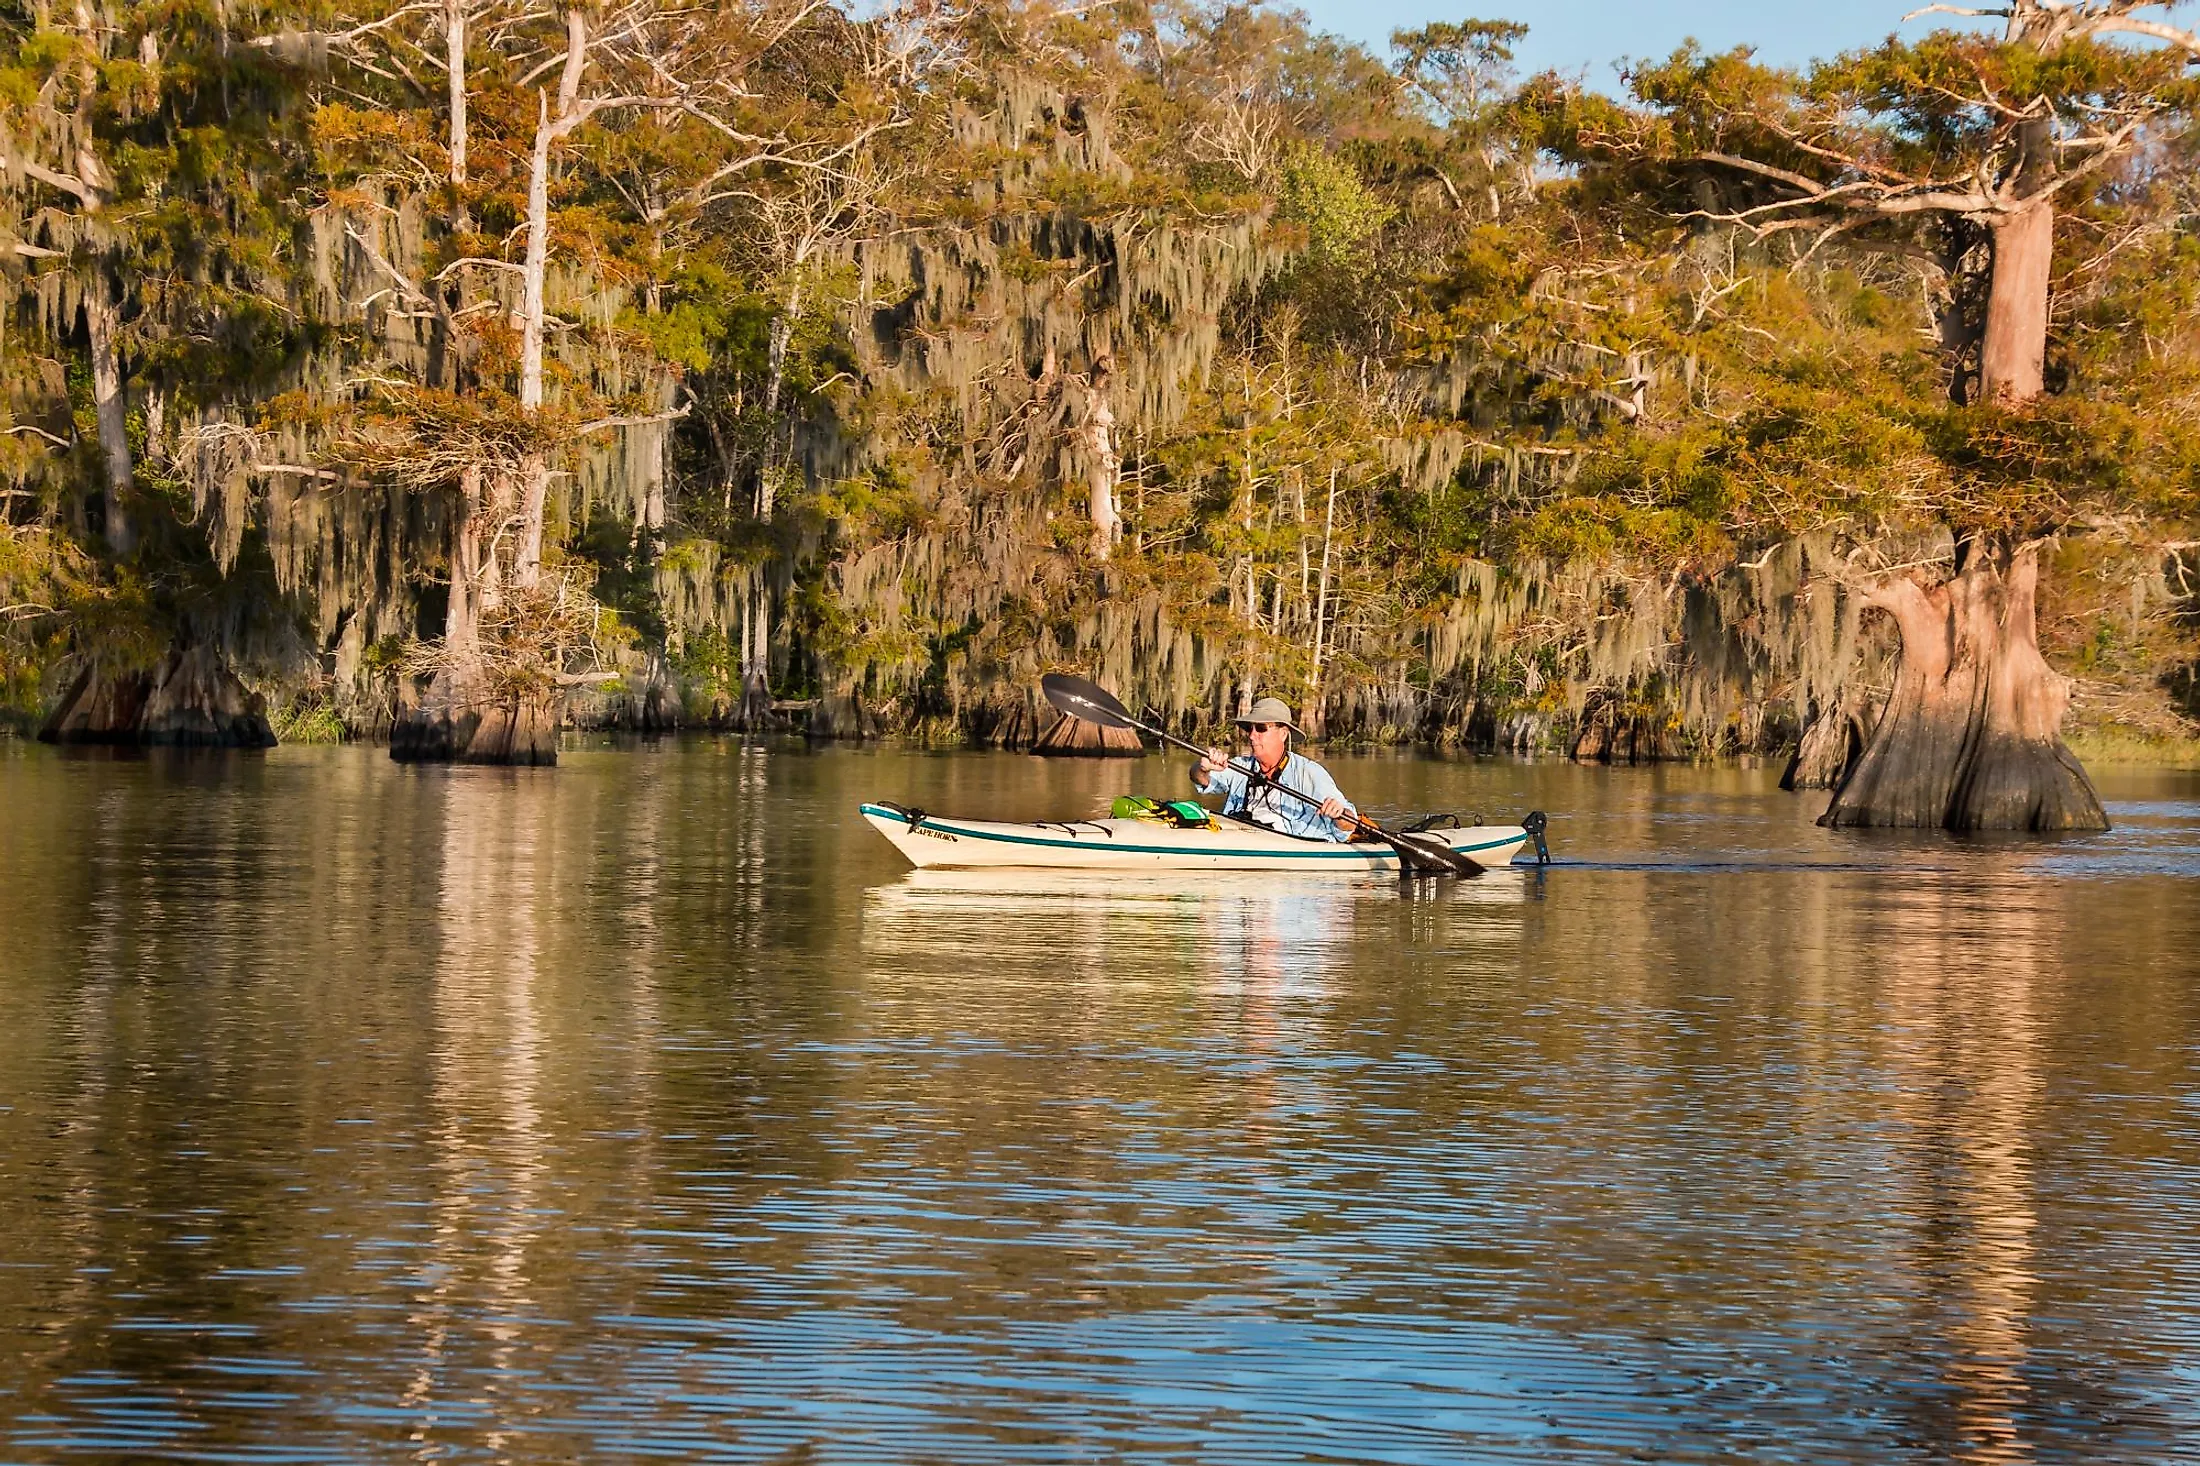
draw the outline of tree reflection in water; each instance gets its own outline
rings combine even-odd
[[[2035,1131],[2042,1085],[2042,1033],[2036,1006],[2049,973],[2060,961],[2040,909],[2015,891],[1983,892],[1968,882],[1929,881],[1890,893],[1880,911],[1881,942],[1900,959],[1887,964],[1889,1097],[1903,1127],[1896,1151],[1915,1229],[1910,1244],[1917,1367],[1942,1379],[1945,1392],[1920,1392],[1916,1408],[1943,1412],[1916,1424],[1922,1438],[1949,1442],[1953,1458],[1984,1463],[2026,1461],[2034,1454],[2018,1418],[2036,1407],[2025,1369],[2034,1299]]]
[[[519,1363],[524,1319],[538,1306],[530,1258],[543,1225],[546,1137],[540,1099],[544,1059],[541,977],[543,872],[557,852],[545,839],[554,792],[547,772],[457,769],[444,776],[431,1079],[436,1230],[432,1279],[411,1316],[421,1335],[421,1364],[407,1400],[423,1406],[447,1388],[444,1345],[453,1327],[480,1328],[489,1342],[490,1390]],[[501,1453],[510,1443],[492,1430],[487,1448]]]
[[[1264,1461],[1339,1449],[1363,1458],[2168,1460],[2200,1434],[2183,1367],[2200,1332],[2186,1239],[2196,1224],[2200,799],[2119,802],[2114,835],[2047,848],[1820,831],[1766,776],[1730,769],[1623,771],[1363,759],[1346,774],[1372,802],[1567,809],[1562,854],[1607,861],[1428,888],[1246,876],[911,872],[851,811],[866,796],[1024,817],[1102,808],[1122,782],[1165,787],[1153,769],[695,741],[628,753],[575,753],[554,771],[398,770],[371,750],[279,750],[262,761],[69,761],[0,747],[0,1455],[572,1458],[626,1453],[1023,1460],[1044,1452]]]

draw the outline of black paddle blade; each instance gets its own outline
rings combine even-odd
[[[1104,689],[1089,680],[1069,674],[1049,673],[1041,678],[1041,689],[1048,702],[1065,715],[1099,725],[1136,730],[1138,726],[1121,703]]]
[[[1404,835],[1391,833],[1386,837],[1400,855],[1402,868],[1412,874],[1447,875],[1469,879],[1481,875],[1486,868],[1463,853],[1454,850],[1441,840],[1422,834]]]

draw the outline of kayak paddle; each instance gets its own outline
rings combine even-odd
[[[1065,715],[1104,726],[1117,727],[1148,735],[1204,758],[1207,750],[1133,717],[1114,696],[1091,681],[1068,674],[1050,673],[1041,677],[1041,689],[1050,704]],[[1339,817],[1389,845],[1399,856],[1403,868],[1414,873],[1474,877],[1483,873],[1484,866],[1429,835],[1394,833],[1363,817],[1349,814]],[[1317,808],[1320,801],[1267,777],[1257,769],[1240,769],[1250,780]]]

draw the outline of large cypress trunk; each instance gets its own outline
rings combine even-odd
[[[116,672],[93,663],[84,666],[37,732],[42,742],[66,745],[105,744],[136,744],[136,730],[151,688],[152,673],[141,670]]]
[[[495,686],[480,658],[451,656],[437,672],[419,704],[401,708],[390,729],[390,755],[397,762],[446,762],[501,765],[555,765],[563,700],[555,690],[506,689]]]
[[[1893,689],[1866,748],[1841,783],[1820,823],[1833,826],[2049,831],[2106,829],[2109,822],[2084,770],[2058,735],[2069,696],[2068,683],[2041,657],[2036,638],[2037,546],[1996,549],[1970,537],[1959,541],[1956,574],[1932,586],[1902,577],[1868,591],[1864,604],[1889,612],[1902,638]]]
[[[492,764],[555,765],[563,700],[556,689],[504,688],[497,686],[482,650],[481,621],[484,607],[502,593],[496,557],[488,535],[511,506],[508,492],[487,505],[480,500],[484,475],[470,469],[460,481],[460,519],[454,530],[450,586],[440,663],[421,702],[400,708],[390,730],[390,756],[398,762],[454,762]]]
[[[2012,405],[2031,401],[2043,391],[2053,245],[2053,207],[2044,197],[1991,226],[1993,245],[1992,275],[1981,357],[1981,394],[1986,401]]]
[[[441,672],[420,705],[402,710],[391,729],[390,756],[398,762],[447,762],[510,765],[555,765],[561,709],[553,695],[490,693],[463,676]]]
[[[152,670],[113,671],[92,662],[84,667],[38,733],[48,743],[225,748],[266,748],[277,744],[261,699],[244,687],[212,644],[200,640],[181,638]]]

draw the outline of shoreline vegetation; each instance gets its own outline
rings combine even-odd
[[[373,738],[402,760],[554,763],[561,728],[707,728],[1011,748],[1085,740],[1037,697],[1042,672],[1087,673],[1181,735],[1211,735],[1258,692],[1284,696],[1316,738],[1635,762],[1742,754],[1792,760],[1796,787],[1831,789],[1830,824],[2050,830],[2102,825],[2084,762],[2200,765],[2200,80],[2200,36],[2144,0],[2014,1],[1995,32],[1937,30],[1925,15],[1798,72],[1696,49],[1624,62],[1616,97],[1511,66],[1522,26],[1474,19],[1402,32],[1377,56],[1266,8],[1121,0],[1091,9],[973,0],[881,6],[476,0],[174,7],[95,0],[0,8],[0,251],[9,298],[0,386],[0,724],[60,741],[241,746]]]
[[[2115,732],[2080,732],[2071,734],[2067,740],[2076,754],[2090,766],[2149,768],[2183,771],[2200,769],[2200,737],[2141,738]]]
[[[1382,740],[1342,734],[1309,746],[1332,751],[1414,750],[1487,757],[1556,758],[1579,762],[1627,765],[1672,762],[1698,763],[1737,760],[1749,764],[1781,764],[1794,758],[1796,749],[1775,746],[1768,751],[1675,748],[1659,755],[1634,758],[1591,755],[1578,761],[1564,729],[1551,746],[1508,749],[1457,740]],[[2074,754],[2090,767],[2200,772],[2200,736],[2143,737],[2113,729],[2073,729],[2064,739]],[[386,741],[354,733],[323,704],[276,711],[270,719],[278,745],[323,746],[354,744],[386,747]],[[647,730],[623,720],[585,721],[568,719],[563,730],[566,735],[612,735],[627,738],[674,736],[763,736],[813,742],[792,725],[782,730],[740,730],[692,720]],[[973,744],[962,735],[918,732],[880,733],[862,741],[940,751],[999,751],[1037,753],[1036,749]],[[35,739],[36,726],[24,719],[0,721],[0,738]],[[1122,756],[1121,749],[1104,756]],[[1091,756],[1077,751],[1067,756]]]

